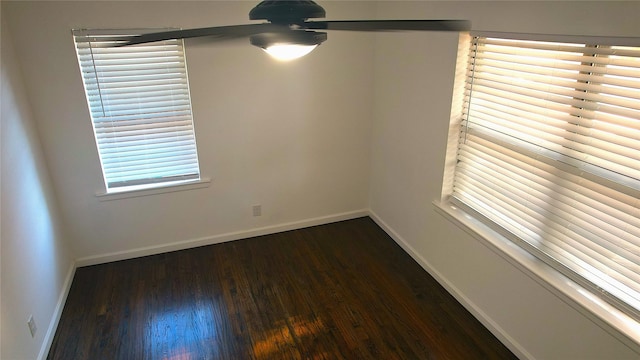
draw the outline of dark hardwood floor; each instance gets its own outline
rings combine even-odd
[[[517,358],[473,317],[368,217],[353,220],[260,237],[77,269],[48,359],[393,359],[513,359]]]

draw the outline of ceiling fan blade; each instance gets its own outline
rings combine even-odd
[[[341,20],[337,21],[308,21],[300,24],[300,28],[309,29],[336,30],[355,31],[463,31],[470,30],[471,26],[470,21],[464,20]]]
[[[138,35],[121,39],[124,41],[118,46],[124,46],[140,44],[173,39],[182,39],[200,37],[209,37],[211,41],[220,41],[231,40],[256,34],[268,32],[275,32],[290,31],[289,26],[269,23],[262,23],[260,24],[250,24],[214,27],[189,29],[181,30],[176,30]]]

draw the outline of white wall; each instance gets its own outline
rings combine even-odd
[[[45,344],[51,339],[64,296],[64,291],[72,274],[73,262],[53,192],[29,105],[28,97],[23,86],[20,67],[12,46],[4,12],[2,16],[0,73],[1,91],[0,105],[1,137],[1,175],[0,274],[0,316],[1,342],[0,359],[35,359]],[[31,337],[26,323],[32,313],[38,329],[35,338]]]
[[[634,359],[639,355],[483,245],[433,211],[431,201],[440,197],[457,40],[453,34],[334,34],[310,56],[292,64],[276,64],[247,43],[211,47],[192,44],[186,47],[202,175],[213,178],[209,188],[103,202],[94,195],[103,185],[70,32],[71,28],[106,28],[175,26],[184,28],[243,23],[254,2],[30,2],[2,1],[3,22],[2,107],[2,348],[1,358],[15,350],[18,358],[34,358],[42,338],[43,323],[47,323],[63,289],[64,276],[70,264],[69,247],[82,259],[109,259],[104,254],[156,247],[178,241],[228,239],[225,234],[245,234],[260,228],[275,229],[284,224],[348,216],[370,207],[376,217],[416,258],[493,325],[519,354],[539,359]],[[572,34],[638,36],[638,3],[516,2],[351,2],[323,1],[330,18],[419,18],[446,17],[471,19],[476,30]],[[36,123],[54,189],[61,203],[57,213],[32,122]],[[32,310],[40,326],[39,338],[31,340],[25,327],[27,312]],[[10,30],[16,54],[5,55],[5,22]],[[63,243],[59,217],[68,224],[69,248]],[[263,204],[263,217],[251,217],[251,204]],[[16,76],[17,61],[22,69],[25,91]],[[24,226],[26,219],[39,218],[38,226]],[[6,156],[17,164],[9,174]],[[38,239],[34,245],[24,239]]]
[[[9,2],[5,7],[18,55],[25,70],[25,79],[55,187],[62,200],[61,207],[68,222],[73,247],[79,258],[86,260],[106,254],[191,240],[207,242],[230,238],[224,234],[248,234],[251,230],[316,219],[330,219],[359,214],[367,208],[371,105],[373,93],[373,37],[367,34],[329,35],[329,40],[314,51],[313,55],[289,64],[277,63],[247,42],[214,46],[187,43],[187,57],[197,141],[202,175],[213,179],[209,188],[101,202],[94,194],[104,187],[70,30],[74,28],[198,27],[247,23],[249,11],[256,3],[243,1],[105,2]],[[324,9],[335,17],[371,16],[375,9],[371,3],[327,2]],[[262,203],[262,217],[252,217],[251,207]]]
[[[428,34],[383,34],[376,37],[374,120],[372,132],[372,154],[370,208],[378,221],[424,266],[441,280],[489,326],[500,331],[499,335],[519,356],[540,359],[637,359],[640,355],[618,339],[610,328],[599,326],[506,260],[434,211],[432,201],[440,199],[458,39],[457,34],[432,33]],[[472,20],[474,30],[579,35],[620,36],[639,36],[640,26],[636,16],[640,13],[640,3],[592,2],[457,2],[395,1],[379,3],[378,16],[392,18],[459,18]]]

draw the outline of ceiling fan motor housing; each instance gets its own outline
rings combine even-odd
[[[326,15],[325,9],[313,1],[309,0],[263,0],[250,11],[249,16],[250,20],[265,20],[277,24],[284,24],[288,25],[301,23],[310,18],[324,18]]]

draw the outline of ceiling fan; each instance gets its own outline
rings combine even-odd
[[[180,39],[200,37],[206,37],[212,41],[223,41],[249,37],[251,44],[261,48],[274,57],[281,60],[291,60],[305,55],[312,51],[316,46],[327,40],[327,33],[316,30],[366,31],[370,32],[381,31],[464,31],[470,29],[470,22],[466,20],[350,20],[328,21],[306,21],[311,18],[324,18],[326,14],[324,8],[310,0],[263,0],[250,11],[249,16],[250,20],[267,20],[267,23],[224,26],[179,30],[144,34],[126,38],[119,46],[125,46],[172,39]]]

